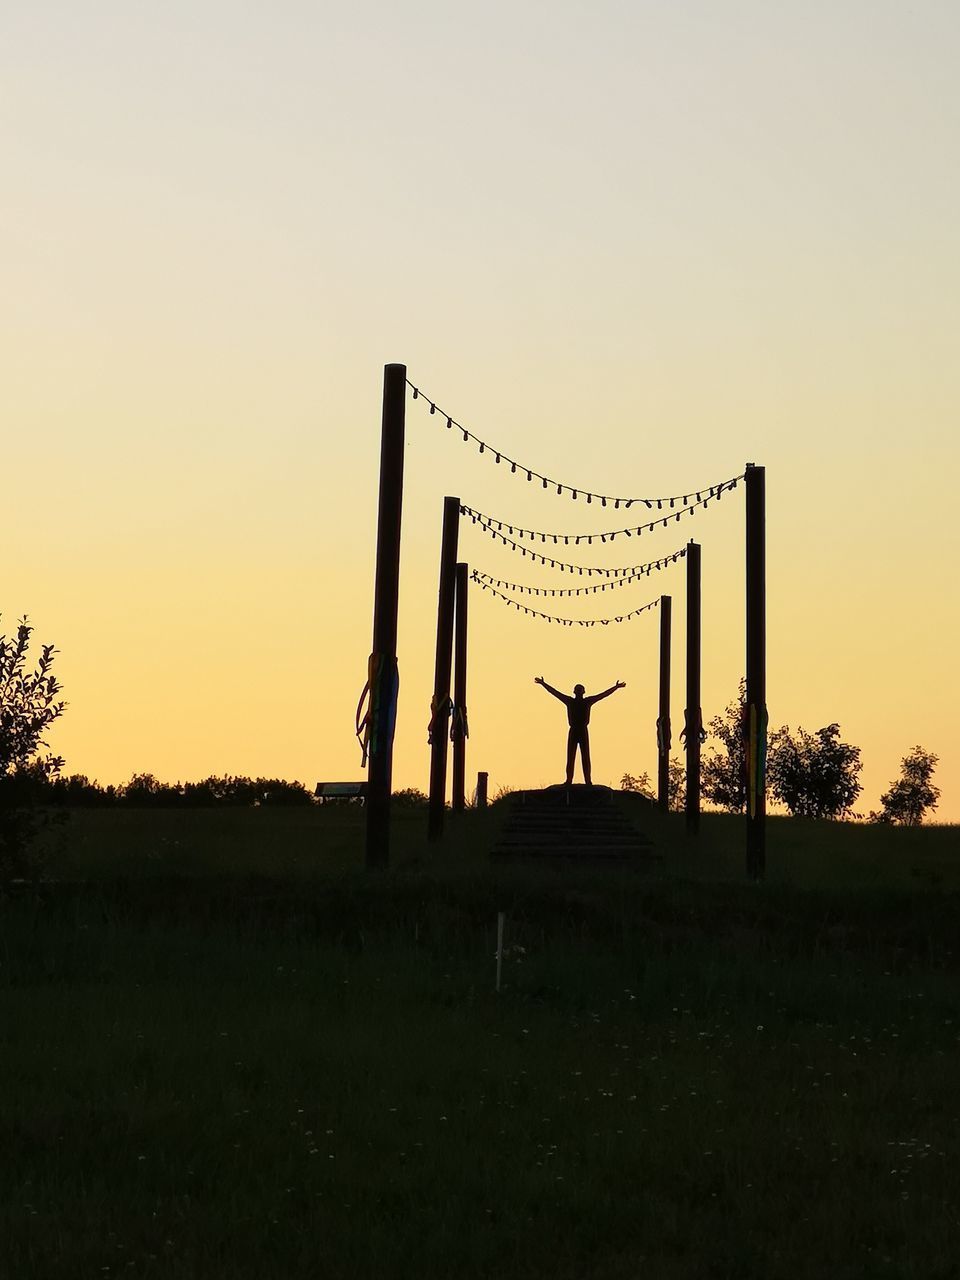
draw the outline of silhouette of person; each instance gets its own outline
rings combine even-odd
[[[572,784],[577,751],[579,747],[584,780],[588,786],[592,784],[588,725],[591,707],[597,702],[626,687],[624,682],[618,681],[615,685],[596,695],[586,697],[584,685],[576,684],[572,696],[566,695],[551,686],[540,676],[534,680],[566,706],[569,726],[566,771],[566,786]]]

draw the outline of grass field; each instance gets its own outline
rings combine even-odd
[[[424,847],[419,814],[397,820],[394,870],[370,878],[360,870],[360,817],[354,811],[90,811],[74,815],[53,870],[63,882],[0,904],[0,1275],[14,1277],[488,1277],[925,1277],[960,1277],[958,829],[909,831],[772,822],[767,883],[744,883],[740,823],[709,817],[695,851],[675,819],[644,818],[665,859],[640,873],[490,869],[485,855],[498,814],[468,815],[435,851]],[[496,911],[508,913],[504,988],[493,991]]]
[[[321,879],[363,868],[363,822],[361,810],[351,806],[326,808],[77,810],[60,836],[52,873],[67,878],[96,878],[256,874]],[[899,888],[960,889],[960,826],[902,828],[773,817],[768,822],[768,884],[824,889]],[[663,817],[633,796],[619,798],[664,854],[666,874],[694,879],[743,881],[745,862],[743,820],[719,814],[703,814],[700,839],[686,840],[682,815]],[[486,869],[491,836],[500,819],[497,805],[485,813],[469,813],[461,823],[448,821],[446,838],[438,849],[426,845],[424,816],[415,810],[397,814],[392,839],[394,866],[429,866],[433,875],[467,874]]]

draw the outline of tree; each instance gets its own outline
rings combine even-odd
[[[32,669],[28,657],[32,628],[25,616],[18,624],[15,638],[0,634],[0,877],[9,878],[22,875],[38,864],[33,840],[50,819],[49,809],[44,807],[44,787],[59,775],[64,762],[60,757],[41,753],[41,748],[47,746],[44,735],[63,712],[66,704],[56,698],[61,688],[51,670],[56,651],[53,645],[42,646],[40,658]]]
[[[833,723],[811,734],[799,727],[795,736],[786,725],[770,736],[767,754],[767,776],[771,793],[786,806],[792,815],[821,818],[841,818],[849,812],[862,789],[859,778],[861,768],[860,749],[840,741],[838,724]]]
[[[652,801],[656,798],[653,791],[649,773],[645,772],[637,777],[625,772],[620,781],[620,788],[625,791],[639,794]]]
[[[46,788],[51,802],[64,807],[105,807],[115,804],[118,798],[117,788],[113,786],[101,787],[97,781],[91,781],[86,775],[73,774],[65,777],[60,776],[49,781]]]
[[[289,781],[281,779],[256,778],[255,785],[259,794],[259,803],[263,805],[276,806],[304,806],[313,804],[313,797],[304,785],[298,781]]]
[[[668,772],[668,809],[672,812],[683,811],[685,804],[685,766],[681,760],[674,758],[669,761]],[[656,801],[657,797],[648,772],[636,776],[625,772],[619,784],[622,790],[637,793],[652,801]]]
[[[746,702],[746,682],[741,678],[738,699],[728,704],[722,715],[714,717],[709,723],[709,733],[721,743],[722,751],[711,748],[704,756],[701,767],[701,789],[705,798],[728,812],[742,813],[746,803],[746,757],[743,727]]]
[[[402,790],[393,792],[392,797],[393,802],[399,809],[419,809],[427,807],[429,800],[428,796],[417,788],[409,787]]]
[[[678,758],[671,758],[668,767],[668,807],[671,812],[683,812],[685,808],[686,790],[686,769],[684,761]]]
[[[178,789],[170,784],[163,783],[150,773],[135,774],[131,778],[119,791],[122,804],[133,807],[166,807],[175,804],[178,797]]]
[[[901,762],[901,775],[881,797],[881,812],[869,814],[872,820],[887,823],[914,826],[920,825],[926,810],[936,810],[941,790],[932,784],[932,776],[940,758],[918,745]]]

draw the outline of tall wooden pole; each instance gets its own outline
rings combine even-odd
[[[765,508],[765,468],[751,463],[746,468],[746,693],[745,722],[747,777],[746,812],[746,867],[748,876],[756,880],[762,879],[765,870],[766,763],[767,714],[766,709]]]
[[[429,840],[437,840],[443,833],[446,781],[448,728],[450,711],[450,691],[455,598],[455,583],[460,505],[460,498],[447,496],[444,502],[439,581],[437,635],[434,693],[431,709],[430,743],[431,747],[428,835]]]
[[[457,562],[455,576],[454,703],[454,720],[451,732],[452,748],[452,812],[463,812],[466,804],[465,789],[466,735],[468,730],[466,705],[467,691],[467,642],[469,566],[463,562]]]
[[[396,651],[405,427],[406,365],[389,363],[384,369],[378,523],[372,652],[369,669],[369,743],[367,796],[365,805],[366,823],[366,868],[383,868],[389,864],[390,814],[394,731],[398,688]]]
[[[660,662],[659,685],[659,708],[657,724],[658,768],[658,807],[664,812],[669,812],[669,766],[671,742],[670,695],[671,665],[671,631],[672,597],[664,594],[660,600]]]
[[[690,541],[686,550],[687,582],[687,650],[685,730],[686,766],[686,827],[688,834],[695,835],[699,832],[700,816],[701,712],[701,551],[699,544]]]

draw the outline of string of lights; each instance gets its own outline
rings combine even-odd
[[[617,536],[626,537],[640,536],[659,527],[667,527],[671,520],[679,522],[684,514],[692,515],[699,506],[705,508],[711,500],[719,501],[722,492],[734,490],[743,476],[741,475],[703,492],[696,494],[695,500],[665,516],[635,526],[609,531],[577,534],[571,533],[544,532],[520,527],[481,512],[465,504],[461,504],[460,511],[474,522],[483,525],[488,531],[500,534],[505,530],[512,536],[533,541],[539,540],[542,544],[565,545],[585,543],[591,546],[595,540],[604,543],[614,541]]]
[[[530,595],[556,597],[588,595],[621,587],[669,566],[686,555],[686,547],[669,556],[649,563],[616,570],[593,569],[581,566],[582,572],[590,576],[594,574],[617,575],[598,584],[588,586],[547,588],[535,587],[500,579],[483,571],[473,570],[471,575],[475,581]],[[552,562],[555,568],[571,568],[558,562]]]
[[[569,495],[574,501],[582,496],[589,505],[596,501],[603,507],[611,505],[615,508],[644,505],[649,509],[673,509],[678,502],[685,508],[695,494],[697,500],[692,506],[701,505],[701,494],[708,494],[708,499],[718,495],[725,489],[735,487],[735,480],[689,490],[686,494],[648,498],[627,497],[602,494],[560,482],[513,459],[478,436],[441,408],[407,378],[413,400],[422,399],[427,404],[431,415],[439,414],[448,429],[461,432],[463,442],[477,445],[479,454],[489,454],[497,465],[507,464],[512,474],[524,474],[528,482],[539,480],[543,489],[552,489],[559,495]]]
[[[629,564],[625,567],[617,568],[607,568],[582,564],[572,564],[567,561],[560,561],[552,556],[544,556],[543,552],[536,552],[504,534],[499,534],[492,526],[481,524],[480,528],[489,533],[490,537],[524,556],[529,556],[534,563],[549,564],[550,568],[556,568],[563,573],[579,573],[580,577],[585,575],[589,577],[625,577],[631,573],[643,571],[647,576],[655,568],[664,568],[686,555],[686,547],[649,564]]]
[[[661,603],[659,597],[629,612],[608,618],[590,619],[574,619],[551,615],[530,607],[506,595],[490,584],[476,579],[483,590],[491,592],[502,601],[527,615],[564,626],[592,627],[623,623],[657,607]]]

